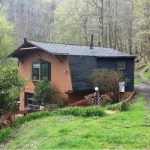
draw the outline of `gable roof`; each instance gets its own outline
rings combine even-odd
[[[34,46],[38,47],[38,48],[51,54],[58,55],[64,55],[81,56],[87,56],[104,57],[135,57],[135,56],[127,54],[128,53],[120,52],[120,51],[109,48],[95,47],[92,48],[94,49],[90,49],[90,46],[77,45],[65,44],[59,44],[44,42],[29,41],[25,41],[28,43],[33,45]],[[10,56],[15,57],[15,54],[18,49],[17,50],[10,54]]]

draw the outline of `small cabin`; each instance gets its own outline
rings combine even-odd
[[[9,55],[12,57],[18,58],[18,67],[20,76],[24,77],[27,81],[24,90],[20,95],[20,110],[24,110],[24,109],[30,102],[26,100],[31,100],[34,92],[35,86],[35,82],[47,78],[49,82],[57,87],[64,97],[68,98],[70,102],[81,100],[88,94],[93,91],[94,88],[90,78],[92,73],[94,69],[104,68],[122,71],[124,79],[128,79],[128,81],[125,85],[125,91],[129,92],[134,90],[134,64],[135,56],[134,56],[109,48],[96,47],[92,45],[88,46],[80,45],[74,45],[54,43],[41,42],[31,41],[24,38],[24,43],[18,48],[13,52]]]

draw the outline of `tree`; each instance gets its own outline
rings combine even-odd
[[[148,0],[130,0],[131,3],[133,7],[134,26],[134,30],[135,34],[134,41],[136,45],[137,43],[139,53],[141,54],[144,59],[145,63],[149,60],[150,60],[150,53],[149,49],[150,45],[150,1]]]
[[[100,91],[103,92],[111,93],[110,94],[110,96],[112,96],[112,99],[114,103],[119,102],[120,100],[119,84],[119,82],[120,82],[122,78],[122,74],[118,73],[117,71],[113,70],[106,69],[104,68],[105,69],[100,69],[94,70],[94,72],[92,74],[92,80],[95,86],[98,86]],[[111,94],[112,92],[114,94],[112,95]]]
[[[12,24],[8,21],[5,15],[4,10],[5,12],[5,8],[4,6],[0,4],[0,64],[5,65],[6,65],[8,61],[7,62],[7,57],[10,51],[11,49],[12,51],[13,45],[13,39],[11,35],[13,28]]]
[[[55,92],[55,88],[47,81],[49,80],[41,80],[43,81],[38,81],[36,85],[34,94],[34,98],[39,104],[44,105],[51,99],[52,99],[52,95],[53,96]]]
[[[6,111],[8,107],[7,105],[9,104],[10,105],[13,103],[8,103],[10,102],[5,99],[9,97],[8,96],[11,92],[13,90],[16,88],[20,89],[22,86],[23,88],[23,86],[25,82],[23,79],[18,76],[18,72],[17,68],[12,67],[8,67],[0,66],[0,110]]]
[[[147,63],[150,59],[150,53],[149,49],[150,43],[150,0],[84,0],[22,0],[0,0],[8,4],[8,9],[0,15],[4,17],[6,21],[14,25],[14,30],[13,34],[18,45],[22,41],[23,37],[28,37],[34,40],[62,43],[75,44],[79,44],[90,45],[90,37],[93,33],[94,37],[94,45],[97,46],[108,47],[112,48],[135,55],[139,56],[140,63],[144,61]],[[6,49],[11,49],[8,43],[4,45],[9,47]]]

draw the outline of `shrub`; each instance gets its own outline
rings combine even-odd
[[[50,84],[48,80],[41,80],[43,81],[38,81],[38,83],[36,85],[34,95],[34,99],[40,104],[44,105],[50,101],[48,100],[52,100],[53,95],[55,95],[56,91],[56,89]]]
[[[19,77],[17,68],[13,67],[0,66],[0,110],[4,111],[8,111],[9,108],[11,108],[11,106],[10,105],[14,103],[12,103],[7,99],[9,94],[11,93],[12,89],[18,88],[19,89],[24,86],[25,82],[24,79],[23,79]],[[8,106],[9,104],[9,107]]]
[[[20,89],[18,88],[13,88],[10,92],[5,98],[5,105],[4,109],[7,111],[12,110],[14,109],[17,101],[19,101],[20,91]]]
[[[58,106],[62,108],[63,107],[67,105],[68,105],[68,99],[64,97],[60,97],[57,101],[58,102],[56,102]]]
[[[119,110],[120,112],[121,108],[121,103],[123,102],[118,102],[120,103],[113,104],[106,106],[106,109],[109,110]]]
[[[111,104],[112,103],[112,99],[110,98],[111,97],[106,94],[105,94],[101,95],[101,96],[99,100],[101,106],[106,106],[107,104]]]
[[[80,116],[85,117],[100,116],[104,116],[105,114],[104,109],[101,108],[97,106],[91,106],[87,107],[72,107],[56,110],[58,111],[53,112],[53,114],[60,115],[67,115]]]
[[[129,103],[126,101],[122,101],[120,109],[120,111],[127,111],[129,107]]]
[[[51,111],[61,108],[56,104],[49,104],[47,107],[48,110]]]
[[[7,139],[8,139],[12,132],[12,129],[10,127],[6,127],[0,130],[0,142],[2,142]]]
[[[127,111],[129,107],[129,103],[126,101],[121,101],[121,102],[114,104],[106,106],[106,109],[109,110],[116,110],[123,111]]]
[[[98,86],[100,91],[101,91],[106,93],[111,92],[114,94],[111,95],[113,100],[113,103],[119,102],[120,100],[119,84],[119,82],[120,82],[122,78],[122,74],[114,70],[111,70],[103,68],[104,69],[100,69],[94,70],[93,74],[92,72],[92,77],[91,77],[93,82],[95,86]]]

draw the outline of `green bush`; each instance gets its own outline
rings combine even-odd
[[[18,88],[12,88],[14,89],[10,90],[10,93],[6,96],[4,100],[5,100],[5,105],[4,110],[6,111],[13,110],[15,105],[16,105],[16,102],[19,101],[20,93],[20,89]]]
[[[119,103],[109,105],[105,107],[107,110],[119,110],[120,112],[121,108],[121,103],[123,102],[119,102]]]
[[[44,104],[49,103],[49,101],[53,99],[53,94],[54,96],[56,92],[57,92],[55,87],[51,84],[50,84],[48,80],[41,80],[43,81],[38,81],[36,85],[34,94],[34,98],[39,104],[46,105]]]
[[[104,68],[100,68],[102,69],[97,69],[93,71],[91,78],[92,81],[94,85],[95,86],[99,87],[99,90],[106,93],[108,92],[112,92],[111,98],[113,101],[113,103],[116,103],[120,101],[120,100],[119,84],[118,83],[120,82],[123,76],[122,73],[119,72],[115,70]]]
[[[88,107],[72,107],[56,110],[58,111],[53,112],[53,114],[60,115],[67,115],[80,116],[85,117],[100,116],[104,116],[105,114],[104,109],[100,108],[102,107],[94,106],[90,106]]]
[[[0,110],[5,111],[7,111],[12,108],[11,103],[13,106],[13,100],[12,98],[10,102],[10,97],[16,96],[14,94],[10,95],[11,91],[18,88],[19,89],[24,86],[25,82],[25,80],[24,79],[19,77],[18,73],[18,69],[14,67],[5,66],[1,66],[0,64]]]
[[[51,111],[61,108],[56,104],[49,104],[47,107],[48,110]]]
[[[104,98],[106,97],[102,98],[99,99],[100,103],[101,106],[105,106],[112,103],[112,99],[108,98]]]
[[[123,101],[121,104],[120,111],[127,111],[129,107],[129,103],[127,101]]]
[[[58,104],[60,108],[61,106],[61,108],[67,105],[68,105],[68,99],[64,97],[60,96],[58,100],[57,101],[57,106]]]
[[[12,132],[12,131],[11,127],[6,127],[0,130],[0,142],[2,142],[10,137],[10,136]]]
[[[125,101],[121,101],[121,102],[115,104],[109,105],[105,107],[107,110],[114,110],[123,111],[127,111],[129,107],[129,103]]]

